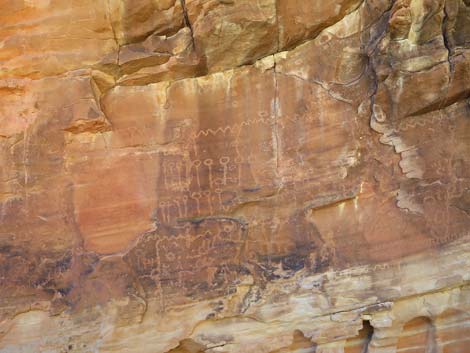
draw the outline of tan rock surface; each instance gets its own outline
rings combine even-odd
[[[120,352],[223,353],[227,352],[316,353],[464,353],[469,351],[470,284],[470,3],[465,0],[370,0],[358,1],[232,0],[107,1],[0,0],[0,309],[0,352]]]

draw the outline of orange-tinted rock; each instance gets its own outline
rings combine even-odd
[[[113,30],[117,39],[119,44],[123,44],[139,42],[152,34],[167,36],[175,33],[184,26],[183,8],[180,0],[160,0],[156,1],[144,0],[108,0],[109,11],[111,15]]]
[[[353,12],[361,3],[361,1],[355,0],[344,0],[324,1],[320,2],[316,1],[299,1],[279,0],[277,3],[279,26],[279,44],[281,48],[288,48],[304,40],[313,38],[317,35],[324,29],[338,22],[349,13]]]
[[[5,0],[0,3],[2,10],[0,16],[0,77],[26,77],[34,79],[46,76],[59,75],[72,70],[88,67],[100,63],[106,64],[115,60],[112,54],[118,48],[113,33],[107,1],[103,0],[70,1],[66,2],[45,0],[29,1]]]
[[[276,0],[262,0],[254,2],[250,0],[233,1],[229,0],[186,0],[188,19],[191,25],[197,50],[205,57],[210,72],[225,70],[245,64],[251,63],[260,58],[273,53],[278,49],[277,33]]]
[[[0,352],[228,352],[288,353],[293,352],[465,352],[469,332],[470,200],[470,4],[465,0],[382,0],[314,2],[201,0],[68,2],[0,0],[0,137]]]
[[[151,36],[141,43],[127,45],[122,47],[119,53],[120,77],[117,83],[121,85],[143,85],[156,82],[174,80],[184,78],[199,76],[203,74],[207,71],[204,59],[195,50],[191,29],[187,27],[185,27],[172,36]]]

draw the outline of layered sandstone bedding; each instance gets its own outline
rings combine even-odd
[[[0,352],[277,353],[470,353],[470,51],[470,0],[0,0]]]

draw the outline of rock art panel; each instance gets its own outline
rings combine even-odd
[[[470,4],[465,0],[337,0],[328,2],[267,0],[71,1],[0,1],[0,311],[0,352],[231,352],[329,352],[465,352],[468,341],[470,237]]]

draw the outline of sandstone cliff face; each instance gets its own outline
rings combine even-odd
[[[0,0],[0,352],[56,352],[223,353],[227,352],[410,353],[470,353],[470,77],[470,2],[466,0],[70,0]]]

